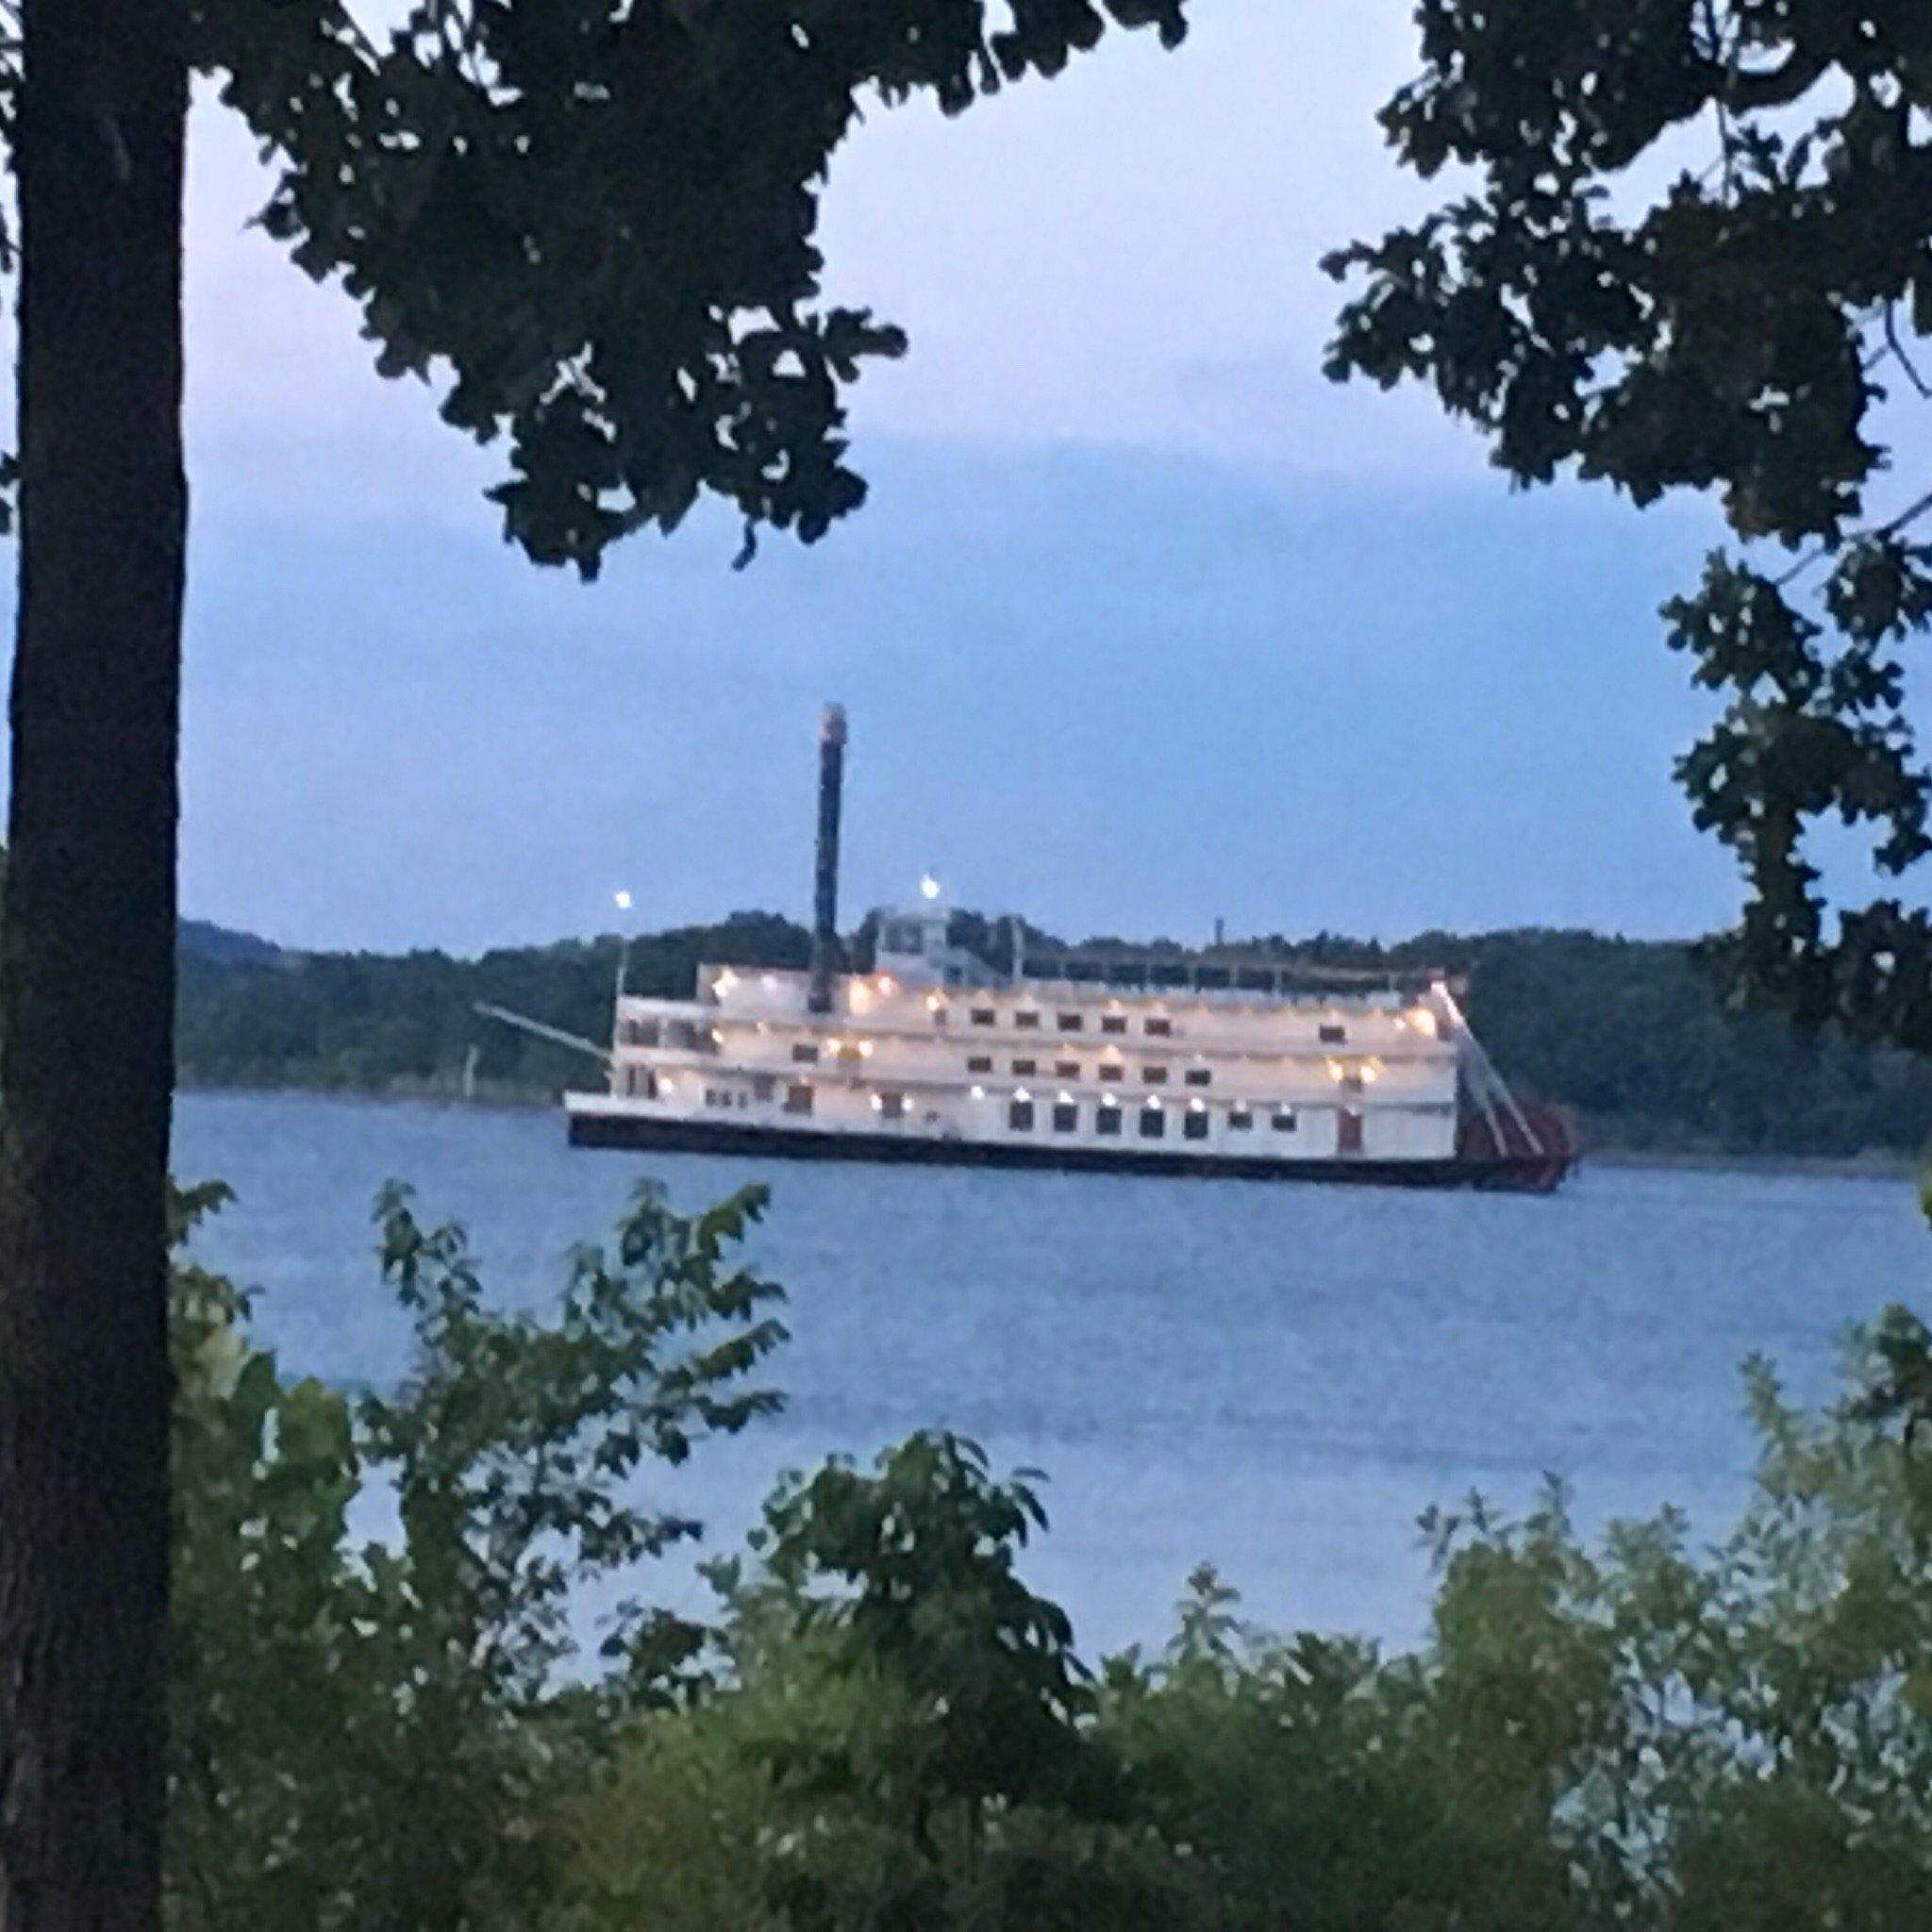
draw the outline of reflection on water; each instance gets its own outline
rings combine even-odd
[[[1161,1638],[1186,1570],[1205,1557],[1222,1567],[1261,1622],[1414,1635],[1424,1610],[1425,1562],[1412,1528],[1419,1508],[1477,1489],[1520,1503],[1546,1471],[1570,1478],[1588,1520],[1677,1501],[1714,1532],[1740,1493],[1752,1445],[1740,1413],[1737,1364],[1753,1349],[1770,1355],[1800,1394],[1826,1391],[1843,1324],[1920,1290],[1932,1247],[1904,1183],[1599,1168],[1550,1200],[1243,1183],[793,1164],[570,1151],[558,1116],[284,1096],[188,1095],[177,1108],[175,1168],[183,1178],[225,1177],[241,1196],[201,1241],[204,1257],[261,1289],[258,1324],[291,1365],[339,1380],[386,1380],[403,1366],[406,1328],[375,1278],[368,1205],[385,1177],[412,1181],[425,1215],[468,1223],[492,1294],[529,1305],[556,1291],[568,1246],[605,1231],[638,1177],[655,1173],[687,1208],[758,1177],[774,1191],[757,1256],[790,1291],[792,1341],[774,1360],[788,1412],[666,1480],[664,1492],[708,1518],[712,1549],[735,1543],[774,1472],[837,1451],[863,1456],[922,1425],[949,1424],[984,1441],[998,1462],[1043,1468],[1054,1529],[1029,1563],[1034,1580],[1070,1605],[1090,1652]],[[658,1594],[697,1604],[688,1570],[666,1576]]]

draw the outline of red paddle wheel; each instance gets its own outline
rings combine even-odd
[[[1457,1161],[1468,1170],[1471,1184],[1480,1189],[1544,1193],[1555,1191],[1576,1164],[1581,1153],[1574,1134],[1561,1115],[1537,1103],[1517,1102],[1515,1106],[1465,1113],[1458,1126]]]

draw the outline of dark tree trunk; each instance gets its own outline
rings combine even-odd
[[[147,1932],[158,1921],[163,1798],[161,1654],[168,1588],[168,1427],[164,1230],[172,1051],[179,650],[185,527],[181,432],[181,197],[186,91],[180,0],[25,0],[25,72],[17,150],[22,250],[19,378],[22,507],[8,877],[0,965],[0,1932]]]

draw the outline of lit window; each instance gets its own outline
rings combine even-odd
[[[979,1007],[970,1009],[970,1020],[973,1024],[982,1026],[992,1026],[996,1021],[995,1008]]]
[[[884,1093],[879,1096],[879,1114],[884,1121],[902,1121],[906,1116],[906,1097],[900,1093]]]
[[[1186,1085],[1195,1088],[1206,1088],[1211,1084],[1211,1070],[1205,1067],[1195,1067],[1185,1070],[1184,1076]]]
[[[1014,1013],[1013,1024],[1017,1030],[1039,1030],[1041,1024],[1041,1014],[1036,1010],[1021,1010]]]
[[[1118,1137],[1122,1130],[1123,1111],[1116,1104],[1103,1104],[1097,1110],[1095,1118],[1095,1130],[1101,1137]]]
[[[1069,1033],[1081,1031],[1084,1027],[1084,1015],[1076,1011],[1060,1011],[1058,1016],[1057,1024],[1060,1031]]]
[[[1324,1044],[1344,1044],[1348,1039],[1346,1025],[1337,1023],[1324,1023],[1319,1027],[1319,1041]]]
[[[1065,1133],[1074,1132],[1078,1129],[1079,1110],[1077,1105],[1062,1102],[1054,1106],[1052,1119],[1055,1131]]]
[[[792,1045],[791,1052],[791,1060],[803,1064],[811,1064],[819,1061],[820,1050],[816,1044],[800,1042]]]
[[[1277,1108],[1273,1114],[1271,1124],[1274,1131],[1280,1133],[1291,1133],[1296,1130],[1298,1124],[1297,1115],[1292,1108]]]
[[[1008,1124],[1010,1129],[1016,1131],[1030,1131],[1034,1125],[1035,1109],[1032,1102],[1016,1099],[1009,1104],[1008,1114]]]
[[[1163,1138],[1165,1130],[1165,1113],[1161,1108],[1150,1107],[1141,1110],[1139,1122],[1139,1131],[1141,1138],[1150,1140]]]
[[[1101,1017],[1101,1029],[1104,1033],[1118,1035],[1124,1034],[1127,1030],[1127,1022],[1125,1016],[1108,1014]]]
[[[800,1082],[788,1087],[785,1102],[785,1109],[788,1113],[799,1115],[809,1115],[813,1112],[814,1090],[810,1084]]]
[[[1144,1031],[1148,1037],[1172,1037],[1173,1026],[1170,1019],[1162,1017],[1154,1017],[1146,1020],[1144,1024]]]
[[[966,1064],[969,1074],[991,1074],[994,1062],[991,1056],[974,1056],[969,1058]]]
[[[1241,1108],[1230,1111],[1227,1123],[1230,1129],[1237,1131],[1247,1131],[1252,1129],[1254,1123],[1254,1117],[1251,1111]]]
[[[1206,1141],[1208,1137],[1208,1116],[1205,1110],[1188,1112],[1184,1118],[1184,1136],[1191,1141]]]
[[[1034,1076],[1038,1071],[1037,1059],[1029,1058],[1015,1058],[1011,1064],[1012,1073],[1018,1076]]]

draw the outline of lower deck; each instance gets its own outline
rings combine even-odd
[[[1116,1174],[1545,1191],[1560,1181],[1568,1164],[1506,1154],[1389,1159],[1347,1153],[1324,1156],[1189,1152],[1185,1149],[967,1138],[958,1134],[913,1134],[652,1113],[597,1094],[570,1094],[566,1101],[571,1143],[592,1148],[696,1152],[769,1158]]]

